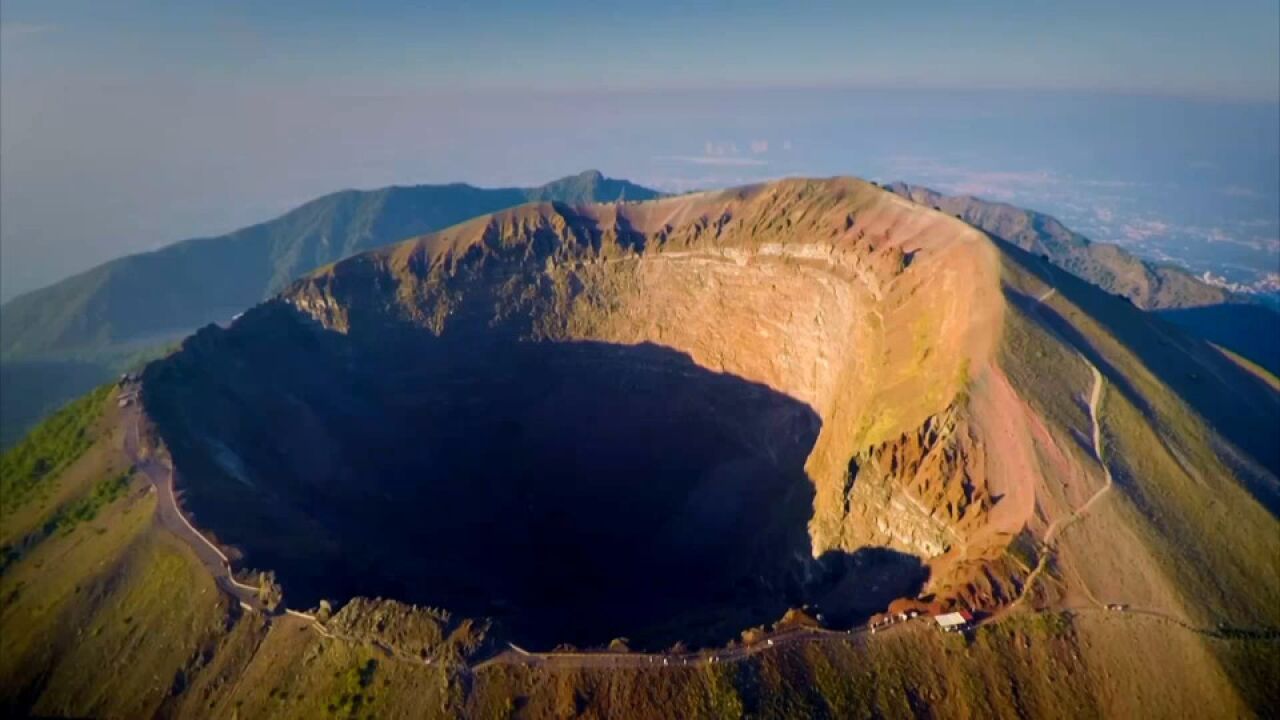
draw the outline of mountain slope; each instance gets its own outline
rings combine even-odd
[[[652,199],[658,193],[622,180],[613,180],[591,171],[533,188],[482,189],[462,184],[386,188],[372,191],[342,191],[314,200],[273,220],[217,237],[190,239],[158,250],[115,260],[45,288],[15,298],[0,308],[0,362],[5,363],[5,399],[0,401],[0,425],[4,425],[4,445],[11,443],[37,418],[129,365],[132,359],[208,323],[221,322],[269,296],[305,272],[362,251],[451,225],[472,217],[533,200],[593,202]]]
[[[62,714],[524,716],[1176,716],[1274,714],[1280,598],[1280,460],[1274,448],[1280,393],[1201,340],[952,217],[851,179],[796,180],[628,205],[529,204],[323,267],[224,328],[206,327],[142,373],[141,408],[109,401],[79,460],[57,459],[63,473],[31,481],[47,490],[5,525],[4,542],[20,550],[0,577],[0,636],[19,638],[0,658],[0,702],[19,713]],[[147,469],[87,527],[41,536],[42,517],[89,491],[93,476],[131,465]],[[971,609],[984,621],[963,639],[916,620],[870,631],[864,623],[887,611]],[[185,516],[229,559],[227,567],[202,563],[169,520]],[[280,590],[286,607],[315,616],[258,612]],[[149,589],[167,583],[173,600],[148,603]],[[594,652],[553,651],[568,641]]]
[[[841,565],[843,555],[882,546],[926,562],[930,587],[968,603],[1000,603],[1020,582],[1001,554],[1019,530],[1053,523],[1053,487],[1096,483],[1101,448],[1081,450],[1072,431],[1099,444],[1111,408],[1131,407],[1135,417],[1115,430],[1116,438],[1147,426],[1156,445],[1111,461],[1171,459],[1242,492],[1261,530],[1280,510],[1280,453],[1273,443],[1280,403],[1276,390],[1206,344],[1117,298],[938,213],[849,180],[787,182],[624,206],[528,205],[325,267],[227,330],[207,329],[147,372],[148,404],[177,459],[221,466],[228,450],[244,472],[227,487],[224,469],[190,492],[193,505],[216,530],[222,512],[253,535],[240,501],[256,467],[292,481],[272,489],[263,511],[282,504],[292,516],[302,499],[333,492],[333,505],[352,508],[369,499],[347,495],[371,455],[378,457],[378,474],[409,477],[455,461],[477,479],[490,470],[456,453],[514,433],[550,468],[558,456],[537,455],[560,438],[596,437],[595,446],[626,454],[648,428],[630,428],[626,419],[664,416],[623,396],[609,401],[612,376],[630,377],[631,367],[680,369],[669,387],[658,381],[650,393],[692,413],[675,438],[737,446],[718,429],[724,415],[739,418],[735,434],[765,438],[770,466],[734,473],[796,499],[813,492],[802,534],[794,516],[778,526],[777,544]],[[418,434],[447,418],[457,436],[431,453],[376,422],[390,406],[406,414],[392,425]],[[778,566],[755,569],[784,586],[797,570],[783,554]],[[264,407],[307,417],[285,434]],[[301,535],[317,517],[261,517],[273,529],[298,522]],[[533,375],[559,390],[547,398],[525,388],[519,379]],[[1015,327],[1023,327],[1036,352],[1008,352]],[[597,410],[611,416],[619,438],[590,429]],[[545,408],[554,407],[567,426],[555,433]],[[256,442],[253,422],[274,438],[270,448]],[[738,379],[744,387],[701,375],[700,368]],[[355,440],[344,429],[355,421],[370,433]],[[488,411],[477,410],[481,390],[495,394]],[[326,527],[338,547],[351,528]],[[1058,358],[1059,369],[1041,368],[1041,351]],[[574,407],[582,407],[586,429],[571,425]],[[513,469],[496,472],[494,499]],[[741,518],[719,518],[726,536]],[[797,463],[808,480],[792,491]],[[1053,430],[1046,437],[1028,431],[1038,422]],[[475,433],[465,431],[467,413],[476,414]],[[1061,465],[1039,463],[1045,453],[1061,458]],[[694,482],[688,492],[720,494]],[[1231,595],[1251,594],[1243,580]],[[201,446],[218,437],[217,453]],[[775,517],[788,505],[775,497]]]
[[[1205,306],[1157,310],[1157,314],[1192,334],[1238,354],[1259,365],[1274,376],[1280,376],[1280,314],[1270,307],[1262,304],[1225,303]]]
[[[482,189],[463,184],[387,188],[371,191],[342,191],[314,200],[276,219],[221,236],[188,240],[151,252],[121,258],[45,288],[12,299],[0,312],[3,357],[17,359],[94,350],[152,338],[221,320],[271,295],[299,275],[357,252],[455,224],[472,217],[533,200],[584,202],[652,199],[657,193],[624,181],[606,179],[594,170],[534,188]]]
[[[1280,374],[1280,313],[1262,304],[1256,304],[1221,287],[1211,285],[1179,268],[1145,261],[1112,244],[1095,243],[1069,229],[1051,216],[1006,204],[968,196],[948,196],[923,187],[898,182],[885,186],[894,193],[956,216],[1025,251],[1047,257],[1049,261],[1108,292],[1128,298],[1138,307],[1158,313],[1191,333],[1247,358],[1274,374]]]
[[[948,196],[924,187],[895,182],[885,186],[891,191],[924,205],[938,208],[1030,253],[1047,256],[1054,264],[1109,292],[1127,297],[1139,307],[1146,309],[1184,308],[1223,303],[1233,300],[1233,295],[1227,290],[1205,283],[1184,270],[1141,260],[1115,245],[1093,242],[1069,229],[1053,217],[1007,204],[968,196]]]

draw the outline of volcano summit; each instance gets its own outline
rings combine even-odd
[[[479,713],[498,697],[534,696],[560,666],[588,705],[612,696],[588,687],[625,664],[628,698],[757,692],[768,670],[792,693],[834,667],[931,692],[1009,662],[986,699],[994,713],[1054,708],[1063,686],[1018,662],[1031,641],[1068,665],[1069,692],[1116,713],[1213,700],[1237,708],[1265,706],[1268,678],[1253,641],[1280,625],[1280,491],[1275,434],[1280,402],[1274,377],[958,219],[856,179],[802,179],[639,202],[523,205],[322,267],[224,328],[209,325],[140,376],[147,451],[172,466],[184,517],[216,543],[246,584],[273,585],[291,611],[318,607],[317,617],[241,615],[227,602],[199,611],[211,628],[181,672],[218,709],[231,701],[221,678],[255,676],[250,705],[262,709],[318,683],[307,666],[371,648],[438,696],[441,714]],[[981,620],[972,668],[922,625],[884,636],[859,635],[869,617],[887,612],[969,610]],[[713,667],[720,654],[744,665],[741,674],[651,675],[671,659]],[[1155,674],[1184,679],[1167,696],[1133,705],[1126,683],[1165,687]],[[902,649],[938,660],[910,670],[890,663]],[[612,643],[616,654],[539,654],[567,644],[599,650]],[[126,586],[96,574],[81,581],[108,596]],[[659,652],[671,646],[704,648],[705,655],[622,654],[623,649]],[[1138,658],[1157,651],[1168,660],[1158,671]],[[123,432],[106,417],[101,444]],[[165,702],[187,703],[191,691],[175,690]]]
[[[1014,464],[987,466],[984,447],[997,444],[1024,458],[1030,453],[1030,435],[988,438],[955,401],[978,378],[974,403],[999,403],[1008,386],[989,371],[1002,305],[997,254],[981,233],[857,181],[793,182],[635,204],[529,205],[325,268],[224,330],[206,329],[144,375],[145,400],[182,475],[189,509],[251,564],[276,570],[289,596],[304,603],[373,594],[511,619],[515,626],[539,628],[522,643],[603,643],[612,638],[725,641],[854,570],[853,552],[884,546],[909,572],[899,591],[917,590],[927,560],[1028,520],[1033,494]],[[908,463],[948,456],[911,472],[915,488],[894,489],[874,470],[850,474],[851,449],[880,447]],[[853,590],[844,614],[869,604]]]

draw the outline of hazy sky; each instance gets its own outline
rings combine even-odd
[[[1280,2],[1107,2],[701,3],[697,11],[657,2],[474,2],[413,9],[392,2],[77,2],[6,0],[0,6],[0,293],[5,299],[112,257],[261,220],[315,195],[341,188],[461,180],[482,184],[534,183],[590,167],[671,189],[797,174],[890,174],[959,187],[982,175],[1024,187],[1046,174],[1079,182],[1153,182],[1163,172],[1190,183],[1196,178],[1165,165],[1195,163],[1242,203],[1237,220],[1270,221],[1277,163],[1274,119],[1280,96]]]

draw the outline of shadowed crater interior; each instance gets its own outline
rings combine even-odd
[[[813,489],[802,468],[821,424],[810,406],[756,383],[701,368],[680,352],[650,344],[629,346],[590,342],[526,342],[497,329],[438,337],[408,328],[379,334],[377,342],[325,330],[280,301],[253,310],[230,330],[204,329],[173,356],[149,367],[144,378],[147,406],[178,465],[186,506],[200,525],[243,552],[245,566],[275,570],[291,607],[312,607],[320,598],[342,601],[354,595],[382,596],[500,619],[516,641],[543,648],[562,642],[598,644],[623,635],[642,648],[673,642],[720,642],[749,625],[775,620],[800,597],[804,572],[811,569],[807,522],[813,511]]]

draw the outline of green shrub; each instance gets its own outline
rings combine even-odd
[[[46,536],[58,532],[68,534],[80,523],[93,520],[101,509],[123,495],[128,487],[131,471],[126,471],[114,477],[97,483],[89,494],[81,497],[63,507],[46,523],[44,529]]]
[[[81,523],[93,520],[102,508],[124,495],[132,473],[131,469],[112,478],[98,482],[89,493],[81,496],[57,509],[45,523],[14,544],[0,546],[0,576],[34,547],[54,534],[68,535]]]
[[[328,705],[328,709],[332,715],[340,717],[356,717],[367,702],[375,699],[367,692],[374,678],[378,665],[376,659],[368,659],[363,663],[352,667],[344,674],[342,683],[336,690],[334,696]]]
[[[0,457],[0,516],[6,515],[25,503],[46,478],[54,477],[82,454],[93,442],[91,427],[100,415],[113,386],[103,385],[69,404],[36,427],[19,443]]]

